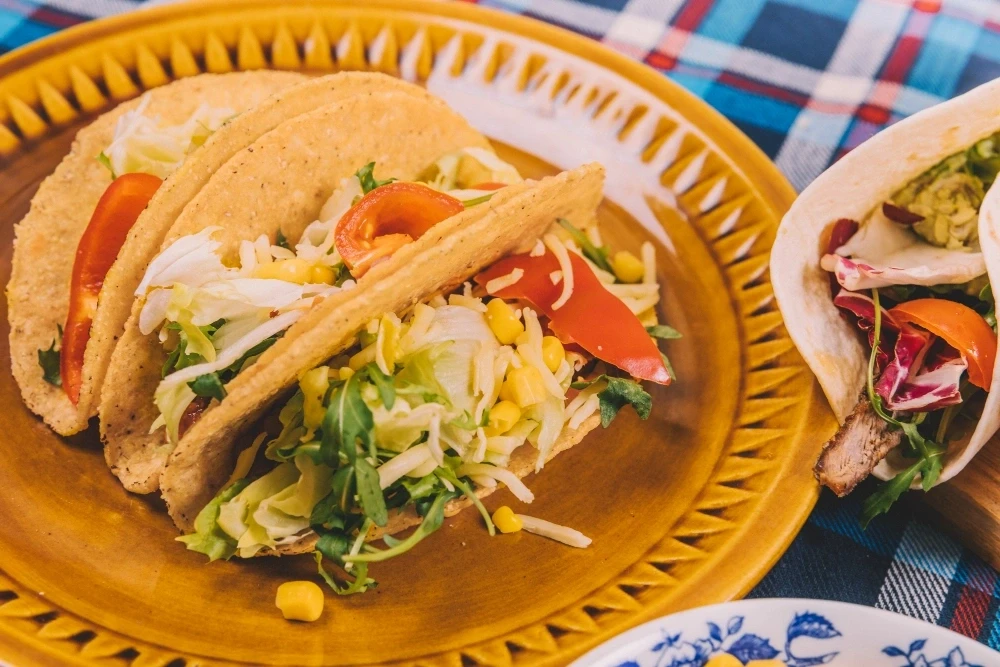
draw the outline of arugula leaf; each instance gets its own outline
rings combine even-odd
[[[200,511],[195,520],[195,532],[175,539],[187,545],[188,549],[207,555],[211,561],[219,559],[228,559],[236,552],[236,541],[223,531],[218,525],[218,521],[221,505],[238,495],[250,482],[245,479],[240,479],[222,491]]]
[[[103,151],[96,158],[98,162],[106,168],[107,168],[110,173],[112,180],[114,180],[117,178],[117,174],[116,174],[109,158]]]
[[[292,249],[287,239],[280,228],[277,231],[276,236],[275,245],[282,248],[290,250]]]
[[[408,551],[428,536],[440,528],[444,519],[444,509],[447,502],[458,496],[458,491],[454,492],[443,492],[437,496],[424,516],[423,520],[416,530],[403,540],[392,547],[382,550],[372,548],[366,553],[361,553],[353,556],[349,555],[342,557],[346,563],[364,563],[385,561]]]
[[[373,190],[384,185],[394,182],[397,179],[391,178],[380,181],[374,178],[373,171],[374,173],[375,162],[370,162],[355,173],[361,185],[363,194],[367,194]]]
[[[415,501],[421,500],[434,494],[441,486],[437,477],[433,472],[421,478],[416,480],[404,477],[400,483],[409,495],[410,500]]]
[[[310,526],[321,526],[325,529],[330,530],[343,530],[346,524],[344,514],[338,503],[339,499],[335,493],[331,492],[317,503],[313,508],[310,517]]]
[[[646,327],[646,331],[651,337],[659,339],[678,339],[682,338],[682,334],[675,329],[667,325],[660,324]]]
[[[322,532],[316,544],[316,550],[324,556],[337,562],[341,562],[342,557],[350,551],[352,540],[346,533],[338,532]]]
[[[489,513],[479,498],[468,484],[463,481],[449,468],[440,468],[433,473],[442,479],[446,479],[463,493],[464,496],[470,500],[480,513],[486,524],[490,536],[495,536],[495,527]]]
[[[997,329],[996,304],[991,285],[988,283],[980,292],[978,296],[979,300],[989,304],[989,309],[983,316],[987,323],[996,331]]]
[[[467,209],[472,207],[489,201],[497,192],[491,192],[487,194],[468,200],[462,202],[463,206]]]
[[[862,527],[867,528],[868,524],[878,515],[888,512],[890,508],[912,484],[917,474],[921,473],[925,464],[925,460],[918,460],[909,467],[902,471],[890,480],[882,484],[863,502],[861,519]]]
[[[369,454],[373,459],[377,456],[373,435],[374,421],[371,411],[363,401],[360,390],[360,380],[356,373],[340,387],[332,392],[322,426],[323,433],[322,438],[325,460],[335,468],[338,460],[337,452],[342,452],[352,465],[357,458],[359,440],[368,448]]]
[[[598,247],[594,245],[586,234],[564,218],[560,218],[556,220],[570,235],[580,248],[584,255],[599,268],[614,275],[613,269],[608,258],[610,253],[609,247],[604,246]]]
[[[396,392],[392,377],[383,373],[376,363],[372,362],[365,367],[365,371],[378,390],[380,397],[385,408],[391,410],[395,404]]]
[[[358,496],[364,515],[380,527],[385,526],[388,520],[387,510],[384,496],[381,488],[379,475],[375,468],[363,457],[358,457],[354,463],[354,467],[356,475]]]
[[[349,595],[363,593],[370,588],[374,587],[378,584],[374,580],[367,577],[367,563],[359,563],[354,571],[354,580],[346,586],[341,586],[337,582],[327,571],[323,565],[323,554],[317,550],[314,554],[314,559],[317,564],[319,574],[331,589],[339,595]]]
[[[632,379],[609,376],[605,374],[590,381],[575,382],[570,386],[575,389],[584,389],[602,380],[607,382],[607,387],[598,394],[602,427],[607,428],[616,416],[619,410],[627,404],[632,405],[640,419],[646,420],[651,413],[652,399],[649,393],[645,391],[639,383]]]
[[[213,372],[198,376],[187,384],[197,396],[202,397],[213,398],[221,402],[227,394],[218,373]]]
[[[48,383],[58,387],[62,387],[61,368],[61,349],[63,334],[63,330],[61,325],[57,325],[58,335],[47,350],[37,349],[38,363],[43,372],[43,379]],[[57,350],[57,341],[59,345]]]

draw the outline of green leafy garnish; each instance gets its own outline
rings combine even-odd
[[[370,162],[355,173],[361,185],[363,194],[367,194],[373,190],[384,185],[394,182],[397,179],[391,178],[380,181],[374,178],[374,173],[375,162]]]
[[[987,323],[996,331],[997,329],[996,304],[991,285],[988,283],[979,293],[978,297],[981,302],[989,304],[989,308],[983,316]]]
[[[58,387],[62,387],[61,368],[61,347],[63,335],[63,330],[61,325],[57,325],[58,334],[48,349],[44,350],[40,349],[37,352],[38,362],[43,372],[43,379],[48,383]]]
[[[675,329],[667,325],[660,324],[646,327],[646,331],[651,337],[659,339],[678,339],[682,338],[682,334]]]
[[[213,398],[219,401],[223,400],[227,394],[218,373],[214,372],[206,374],[200,375],[188,384],[196,396],[209,398]]]
[[[276,235],[275,245],[282,248],[290,250],[292,249],[287,239],[280,228],[279,228]]]
[[[179,541],[185,543],[188,549],[207,555],[211,561],[219,559],[228,559],[236,552],[236,541],[223,531],[218,524],[218,519],[221,506],[239,494],[250,482],[245,479],[240,479],[221,492],[198,513],[195,522],[195,532],[175,539]]]
[[[117,176],[109,158],[103,151],[96,158],[98,162],[106,168],[107,168],[111,175],[112,180],[116,180]]]
[[[885,412],[881,396],[874,391],[874,379],[877,357],[881,336],[881,309],[878,290],[873,288],[872,293],[874,304],[874,324],[872,332],[872,351],[869,359],[866,388],[869,400],[875,413],[887,423],[900,429],[917,456],[917,461],[891,479],[881,484],[875,492],[863,502],[861,521],[865,528],[875,516],[886,513],[895,501],[910,487],[917,475],[921,474],[922,488],[926,491],[933,487],[941,472],[945,447],[923,436],[919,431],[919,424],[923,421],[922,416],[911,421],[902,421]]]
[[[580,248],[584,255],[599,268],[614,275],[614,272],[609,260],[610,249],[606,246],[598,247],[594,245],[586,234],[564,218],[560,218],[556,220],[570,235]]]
[[[350,582],[345,586],[341,586],[329,573],[323,565],[324,554],[318,550],[314,553],[314,558],[317,564],[319,574],[333,591],[339,595],[350,595],[364,592],[371,588],[376,586],[377,582],[367,577],[367,563],[359,563],[354,569],[354,580]]]
[[[363,513],[378,526],[385,526],[388,521],[387,509],[380,483],[379,473],[364,457],[358,457],[354,464],[356,476],[357,491]]]
[[[572,388],[580,390],[588,387],[599,381],[606,381],[607,387],[598,393],[602,426],[606,428],[611,424],[620,409],[626,405],[632,405],[640,419],[646,420],[651,413],[652,399],[649,393],[645,391],[639,383],[633,379],[601,375],[593,380],[573,383]]]
[[[490,192],[490,193],[468,200],[463,201],[462,203],[465,208],[469,208],[489,201],[497,192]]]
[[[408,551],[428,536],[440,528],[443,523],[445,506],[447,502],[457,497],[458,492],[443,492],[436,497],[424,515],[423,521],[411,535],[387,549],[382,550],[371,548],[365,553],[344,556],[343,560],[348,563],[364,563],[385,561]]]
[[[391,410],[395,404],[396,390],[392,378],[381,371],[377,364],[373,362],[366,366],[366,374],[372,381],[378,390],[380,397],[385,408]]]

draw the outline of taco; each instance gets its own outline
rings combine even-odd
[[[232,388],[225,423],[199,422],[172,455],[163,473],[162,490],[172,517],[189,534],[179,539],[211,559],[317,551],[321,574],[340,592],[362,592],[369,584],[366,565],[405,552],[439,527],[444,517],[475,504],[492,534],[493,523],[479,499],[504,484],[525,504],[534,498],[521,479],[578,442],[600,422],[607,426],[620,408],[630,403],[646,419],[652,400],[637,379],[669,385],[672,371],[652,336],[675,337],[677,332],[657,323],[655,307],[659,299],[652,244],[645,244],[641,260],[627,253],[610,260],[593,223],[603,180],[603,168],[590,165],[539,182],[535,187],[512,186],[498,193],[483,217],[460,224],[455,219],[442,223],[378,268],[381,280],[358,285],[349,302],[337,294],[310,315],[312,326],[295,340],[289,336],[269,350],[270,359],[257,364],[268,380]],[[235,436],[286,388],[295,390],[281,402],[276,433],[259,432],[238,456]],[[590,541],[575,530],[528,518],[525,527],[578,547]],[[322,566],[322,558],[330,558],[355,577],[351,584],[338,584]],[[401,542],[388,536],[414,525],[417,529]],[[385,538],[387,550],[365,544]],[[557,219],[562,226],[545,232]]]
[[[864,505],[864,521],[884,511],[909,487],[928,489],[955,476],[1000,427],[1000,374],[996,373],[996,318],[991,282],[1000,279],[1000,251],[995,240],[999,194],[990,190],[1000,169],[1000,121],[995,112],[1000,100],[1000,80],[915,115],[879,133],[836,163],[801,194],[781,223],[771,258],[772,282],[788,331],[819,381],[842,427],[824,448],[815,470],[818,481],[844,496],[871,472],[886,482]]]
[[[162,465],[193,424],[226,403],[231,381],[256,377],[255,361],[268,358],[264,351],[284,336],[294,340],[313,306],[342,292],[348,300],[360,277],[444,219],[472,220],[483,214],[485,204],[504,187],[522,180],[515,169],[496,157],[485,138],[438,99],[399,88],[357,94],[284,121],[236,153],[212,175],[180,213],[137,286],[132,311],[113,352],[101,394],[100,427],[108,464],[129,490],[146,493],[156,490]]]
[[[103,280],[129,229],[161,182],[183,166],[227,120],[306,77],[292,73],[250,72],[234,74],[196,76],[165,85],[108,112],[78,132],[71,151],[38,189],[27,215],[17,224],[11,278],[7,286],[12,370],[26,404],[60,434],[68,435],[84,429],[97,407],[92,395],[91,368],[83,369],[83,353]],[[124,319],[111,334],[117,336]]]

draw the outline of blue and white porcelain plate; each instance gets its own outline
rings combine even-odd
[[[760,599],[735,602],[694,609],[664,617],[640,626],[609,641],[579,659],[572,667],[704,667],[713,657],[728,654],[744,665],[756,660],[777,660],[791,667],[829,665],[839,667],[1000,667],[1000,654],[973,640],[941,627],[879,609],[830,601],[795,599]]]

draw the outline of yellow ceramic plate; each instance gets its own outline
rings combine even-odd
[[[474,512],[457,516],[416,550],[375,571],[380,588],[363,596],[328,598],[323,619],[309,626],[284,622],[274,605],[275,588],[286,579],[315,577],[312,559],[272,559],[212,564],[173,541],[175,531],[157,500],[126,494],[105,467],[95,432],[59,440],[22,406],[2,349],[0,429],[0,658],[13,664],[198,665],[237,662],[289,664],[415,662],[425,665],[562,664],[625,629],[670,611],[741,596],[756,583],[789,544],[818,496],[809,466],[833,423],[810,375],[783,329],[767,274],[768,253],[778,221],[794,194],[772,163],[723,118],[660,75],[585,39],[540,23],[460,4],[392,1],[283,3],[257,0],[240,3],[185,4],[137,13],[72,29],[0,59],[0,212],[0,279],[8,279],[13,223],[23,215],[36,186],[66,152],[75,130],[98,110],[177,76],[258,67],[385,70],[425,83],[495,139],[503,155],[532,177],[595,158],[608,167],[608,200],[600,212],[606,235],[616,246],[634,249],[647,238],[657,245],[666,319],[686,335],[668,346],[681,381],[655,395],[654,416],[645,423],[626,413],[608,431],[597,431],[529,482],[538,498],[530,513],[577,527],[595,539],[592,548],[577,551],[528,534],[489,539]],[[505,492],[490,497],[490,508],[515,501]]]

